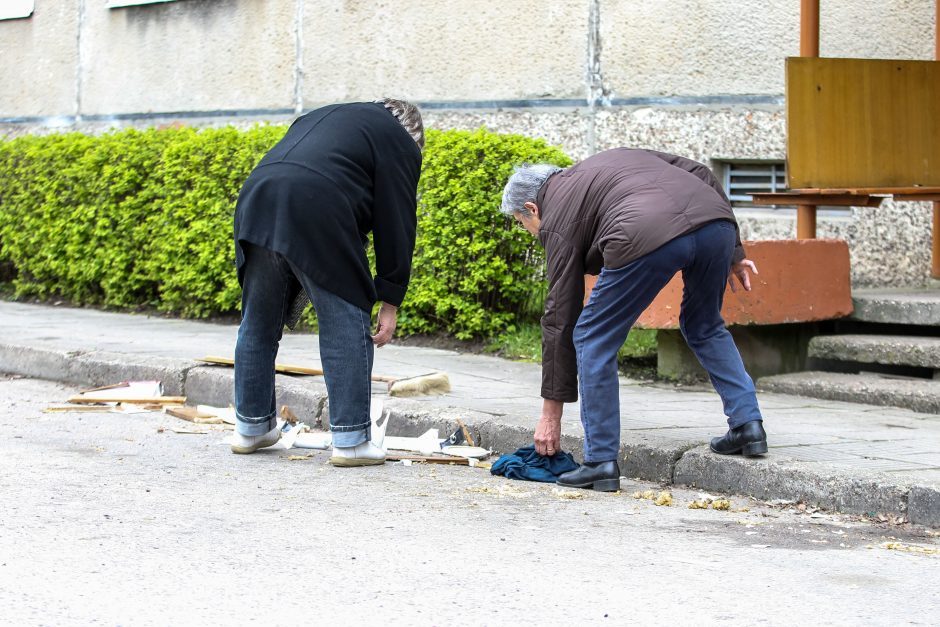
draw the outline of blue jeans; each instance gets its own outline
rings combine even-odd
[[[265,434],[276,425],[275,378],[275,359],[289,309],[300,289],[304,289],[316,311],[319,325],[320,356],[328,393],[332,438],[335,446],[354,446],[369,439],[370,422],[371,378],[374,348],[371,336],[371,314],[317,285],[279,253],[245,243],[246,260],[242,288],[242,316],[235,352],[235,405],[238,433],[248,436]]]
[[[656,250],[616,270],[603,269],[573,332],[579,376],[582,421],[585,433],[584,460],[591,463],[617,460],[620,444],[619,389],[617,355],[635,321],[676,273],[681,270],[684,284],[680,315],[680,328],[684,338],[708,374],[723,403],[729,426],[735,428],[747,422],[762,419],[753,382],[746,372],[739,353],[720,313],[735,243],[735,226],[722,220],[709,223],[695,231],[674,239]]]

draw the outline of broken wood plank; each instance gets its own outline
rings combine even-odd
[[[301,374],[315,376],[322,376],[324,372],[320,369],[296,365],[280,364],[275,363],[275,371],[287,374]],[[234,366],[234,360],[229,358],[214,356],[207,356],[196,360],[207,363],[222,365]]]
[[[166,404],[179,405],[185,403],[187,397],[183,396],[163,396],[148,398],[131,398],[109,397],[87,397],[79,395],[68,398],[66,402],[78,404],[107,403],[111,402],[116,403],[125,403],[143,405],[168,405]]]
[[[283,374],[297,374],[315,376],[321,376],[324,374],[322,369],[296,365],[275,363],[274,367],[275,371]],[[195,360],[205,363],[220,365],[234,366],[234,360],[229,358],[216,356],[206,356]],[[399,378],[385,375],[371,375],[371,380],[376,382],[393,383],[400,380]]]
[[[166,414],[197,424],[223,424],[224,422],[220,417],[210,414],[199,412],[197,408],[185,406],[178,407],[165,407]]]
[[[67,405],[65,406],[50,406],[45,408],[42,412],[47,413],[94,412],[110,411],[112,407],[81,405]]]
[[[386,461],[398,461],[407,460],[415,462],[419,462],[442,464],[465,465],[469,465],[469,461],[467,458],[455,457],[431,456],[409,455],[403,455],[389,452],[386,455]]]

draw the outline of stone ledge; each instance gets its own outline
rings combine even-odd
[[[911,366],[940,369],[940,337],[926,337],[883,335],[850,335],[816,336],[809,341],[808,352],[811,357],[840,361]]]
[[[816,398],[874,405],[906,408],[916,412],[940,414],[940,381],[882,377],[874,375],[837,373],[810,371],[764,377],[758,380],[758,389],[765,391],[812,397]]]
[[[735,293],[726,288],[721,314],[728,325],[761,325],[817,321],[844,317],[852,312],[849,253],[846,241],[831,239],[807,240],[769,240],[744,242],[745,253],[757,266],[759,274],[751,276],[753,288],[749,293],[739,288]],[[683,286],[680,272],[671,280],[639,318],[635,325],[642,328],[678,329]]]
[[[878,323],[919,325],[926,326],[940,326],[940,290],[932,289],[871,289],[871,290],[855,290],[852,295],[854,311],[850,317],[855,320]]]

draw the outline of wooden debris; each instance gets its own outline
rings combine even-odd
[[[197,408],[185,406],[179,406],[177,407],[166,407],[164,412],[170,415],[197,424],[224,424],[223,420],[215,415],[199,412]]]
[[[181,428],[170,426],[172,427],[166,427],[165,430],[168,430],[178,434],[191,434],[204,435],[210,432],[207,430],[201,430]]]
[[[76,405],[69,405],[65,406],[50,406],[44,409],[44,413],[48,413],[97,412],[110,411],[112,407],[98,406]]]
[[[322,369],[296,365],[275,363],[275,372],[286,374],[317,376],[322,376],[324,373]],[[234,360],[230,358],[215,356],[206,356],[195,360],[205,363],[217,365],[234,366]],[[390,388],[395,383],[402,380],[396,377],[377,375],[372,375],[371,380],[377,382],[383,382],[388,384]]]
[[[429,463],[459,465],[469,465],[469,460],[466,458],[461,458],[449,456],[432,456],[410,455],[405,455],[394,453],[387,453],[386,458],[387,461],[400,461],[407,460],[419,463]]]
[[[161,406],[166,405],[180,405],[185,403],[187,397],[181,396],[163,396],[148,398],[136,398],[102,397],[100,398],[77,395],[67,399],[68,403],[82,404],[103,403],[128,403],[132,404]]]
[[[299,374],[315,376],[322,376],[324,372],[320,369],[295,365],[279,364],[275,363],[275,371],[286,374]],[[206,356],[197,360],[206,363],[221,365],[234,366],[234,360],[228,358],[216,356]]]
[[[296,424],[301,421],[298,416],[292,411],[288,405],[283,405],[281,408],[280,413],[287,423],[292,425]]]

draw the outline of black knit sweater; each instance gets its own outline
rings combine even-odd
[[[236,207],[234,230],[239,282],[243,280],[245,257],[242,242],[248,242],[283,254],[318,285],[366,311],[378,300],[399,306],[404,298],[410,275],[416,228],[416,189],[421,169],[421,153],[411,136],[381,103],[355,103],[325,106],[296,119],[284,137],[262,159],[244,183]],[[365,248],[371,231],[376,259],[376,277],[371,276]]]

